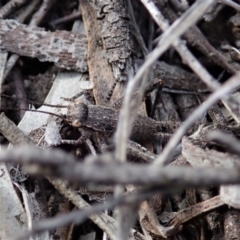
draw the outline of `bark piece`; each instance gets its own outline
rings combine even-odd
[[[167,87],[171,89],[184,89],[190,91],[200,91],[207,90],[206,86],[195,74],[182,69],[182,68],[168,64],[162,61],[159,62],[158,61],[154,67],[154,77],[157,78],[162,78],[164,87]]]
[[[111,65],[113,73],[115,79],[119,81],[126,81],[129,73],[129,66],[131,69],[131,57],[133,49],[133,43],[131,34],[130,29],[130,19],[127,12],[126,1],[124,0],[121,1],[117,0],[96,0],[98,1],[91,1],[94,2],[95,10],[97,14],[98,23],[100,28],[102,37],[103,45],[106,51],[106,59]]]
[[[198,105],[198,103],[196,97],[197,96],[186,94],[180,94],[175,96],[175,99],[178,111],[182,121],[184,121],[194,110]]]
[[[46,31],[42,28],[28,26],[21,24],[14,20],[0,20],[0,44],[2,49],[24,56],[35,58],[37,58],[41,61],[45,61],[54,62],[56,66],[66,69],[70,70],[70,69],[81,72],[87,72],[87,58],[86,45],[87,43],[85,35],[79,34],[74,33],[66,31],[60,31],[50,32]]]
[[[87,33],[88,45],[88,61],[90,81],[93,83],[94,87],[93,91],[95,99],[97,105],[108,105],[107,97],[107,93],[109,92],[115,81],[112,71],[111,67],[106,58],[106,51],[103,45],[103,40],[102,40],[100,28],[97,21],[97,17],[93,6],[89,4],[87,0],[81,0],[81,8],[85,29]],[[116,98],[114,102],[120,97],[118,96],[113,96]]]
[[[225,239],[232,240],[239,239],[240,233],[240,223],[239,218],[240,220],[240,215],[239,211],[235,210],[230,210],[225,214],[224,219],[224,225]]]

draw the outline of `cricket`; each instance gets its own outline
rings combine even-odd
[[[80,138],[76,140],[63,140],[59,143],[74,144],[81,144],[89,138],[94,131],[99,133],[103,133],[112,138],[118,125],[119,111],[123,98],[120,98],[117,102],[113,104],[113,107],[107,107],[98,105],[88,104],[82,100],[75,100],[77,98],[85,93],[85,95],[89,95],[89,90],[86,90],[71,98],[67,99],[70,102],[68,106],[51,105],[47,104],[47,106],[54,107],[67,108],[67,113],[65,117],[50,112],[46,112],[37,110],[25,110],[30,111],[42,112],[44,114],[48,114],[53,115],[62,119],[74,128],[78,128],[80,130],[81,134]],[[140,144],[146,141],[151,141],[155,138],[169,138],[180,124],[180,122],[166,121],[157,121],[149,117],[137,114],[135,120],[133,124],[132,132],[130,136],[130,140]],[[162,88],[163,83],[162,80],[154,79],[148,83],[145,89],[145,97],[152,91],[157,88]],[[2,94],[3,97],[7,95]]]
[[[102,106],[92,105],[87,105],[80,101],[73,104],[75,105],[69,107],[67,117],[67,121],[71,126],[79,128],[85,128],[104,133],[110,135],[114,134],[118,123],[119,111],[112,108]],[[155,135],[164,136],[168,136],[172,134],[180,124],[179,122],[165,121],[157,121],[148,117],[138,114],[135,119],[130,139],[139,143],[147,140],[151,140]],[[77,142],[81,142],[80,138]]]

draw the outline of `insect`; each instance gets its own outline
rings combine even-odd
[[[92,132],[96,131],[97,132],[106,134],[108,136],[113,136],[117,126],[118,122],[119,114],[119,110],[109,107],[102,106],[96,105],[88,105],[81,101],[76,101],[68,107],[68,111],[66,117],[66,121],[72,126],[79,129],[82,134],[78,140],[62,140],[61,143],[75,144],[79,144],[83,143],[86,139],[90,138]],[[133,124],[133,128],[130,137],[130,139],[138,143],[151,140],[156,136],[161,137],[169,137],[175,130],[180,124],[179,122],[165,121],[167,122],[161,122],[142,115],[137,115]],[[162,85],[162,81],[156,79],[150,82],[146,88],[145,95],[152,91],[153,89]],[[115,103],[113,107],[120,107],[122,99],[121,99]]]
[[[67,121],[71,126],[88,130],[93,131],[101,132],[109,135],[113,135],[116,129],[119,115],[119,111],[109,107],[100,106],[92,105],[87,105],[81,101],[78,101],[68,108]],[[148,117],[141,115],[137,115],[133,124],[133,127],[130,139],[139,143],[144,141],[153,139],[154,135],[163,136],[170,136],[173,132],[180,124],[179,122],[174,122],[168,121],[164,122],[156,121]],[[74,143],[80,143],[84,141],[84,136],[79,139]]]

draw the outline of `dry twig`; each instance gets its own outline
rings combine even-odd
[[[5,18],[12,12],[19,8],[27,2],[29,0],[10,0],[9,2],[0,9],[0,18]]]

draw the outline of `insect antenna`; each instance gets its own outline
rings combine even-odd
[[[31,109],[27,109],[21,108],[22,109],[18,108],[4,108],[4,110],[10,110],[21,111],[21,110],[33,112],[48,114],[54,116],[58,117],[59,118],[60,118],[66,122],[66,119],[60,115],[58,115],[58,114],[46,111],[38,110]],[[0,110],[3,111],[1,108]]]
[[[63,108],[68,108],[68,106],[66,105],[56,105],[43,103],[41,104],[39,102],[27,100],[29,101],[27,102],[33,105],[34,104],[38,104],[40,105],[52,107]],[[0,95],[13,101],[13,100],[17,101],[15,100],[20,100],[22,99],[18,98],[5,94],[3,94],[1,93]],[[17,109],[20,110],[27,110],[25,109]]]

